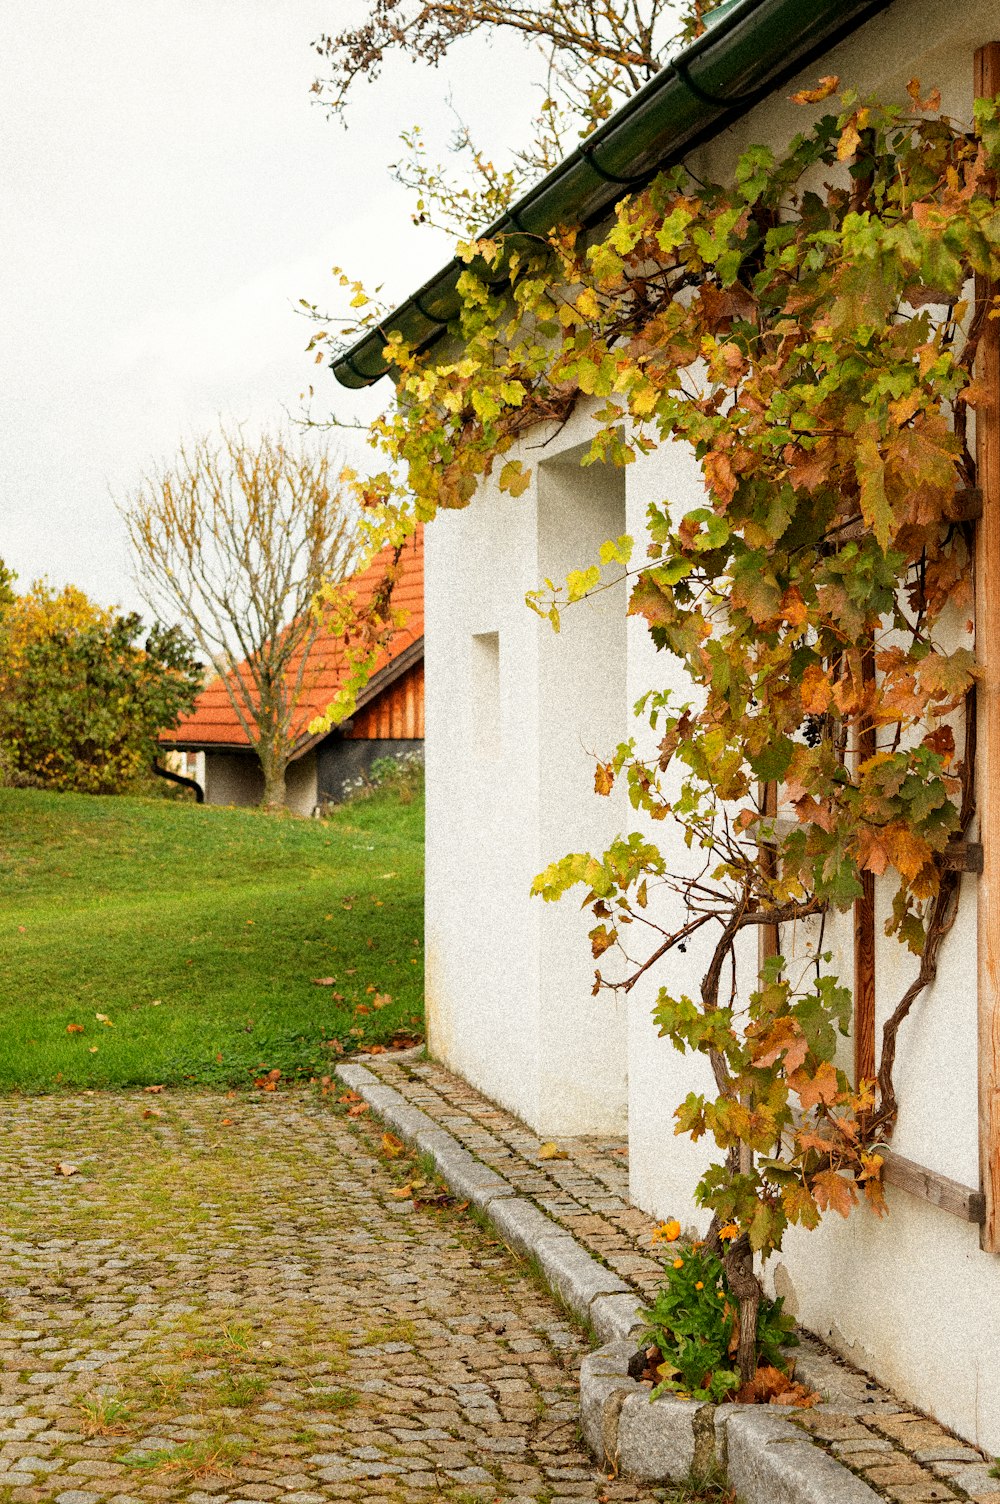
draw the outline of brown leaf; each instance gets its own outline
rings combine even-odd
[[[839,86],[839,75],[827,75],[820,78],[818,87],[799,91],[791,96],[791,102],[801,105],[817,103],[821,102],[832,95]]]
[[[369,1111],[369,1103],[362,1101],[350,1107],[347,1115],[352,1118],[356,1118]]]
[[[321,978],[312,978],[313,984],[326,987],[330,987],[335,985],[337,978],[333,977],[325,977]]]
[[[397,1136],[387,1131],[382,1134],[381,1141],[381,1146],[384,1153],[390,1157],[397,1157],[403,1152],[405,1147],[402,1141]]]
[[[376,991],[372,998],[372,1005],[377,1011],[392,1004],[393,999],[389,994]]]
[[[54,1168],[55,1173],[64,1177],[68,1177],[79,1173],[77,1165],[66,1162],[57,1162]]]
[[[161,1110],[153,1108],[145,1108],[142,1115],[144,1119],[157,1119],[162,1118],[163,1114]]]
[[[162,1093],[165,1089],[163,1085],[150,1085],[143,1089],[144,1092],[148,1094],[155,1094]]]
[[[81,1034],[85,1032],[84,1026],[72,1023],[66,1026],[66,1032],[69,1034]]]

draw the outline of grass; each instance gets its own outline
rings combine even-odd
[[[0,880],[5,897],[0,925],[0,1090],[198,1084],[241,1086],[279,1069],[283,1079],[327,1074],[344,1051],[422,1033],[423,800],[404,803],[388,792],[339,809],[326,821],[312,821],[165,800],[0,790]]]

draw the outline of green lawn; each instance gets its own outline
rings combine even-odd
[[[241,1085],[272,1069],[303,1077],[327,1073],[340,1055],[327,1041],[338,1040],[346,1050],[391,1040],[396,1031],[422,1034],[423,801],[419,795],[408,804],[387,793],[344,808],[327,821],[308,821],[160,799],[106,798],[0,789],[0,1090],[196,1082]],[[332,986],[316,986],[317,977],[336,979]]]

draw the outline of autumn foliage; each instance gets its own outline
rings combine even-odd
[[[192,705],[203,675],[190,642],[175,628],[153,627],[146,632],[139,617],[99,606],[73,586],[58,591],[38,581],[22,596],[8,590],[0,606],[0,768],[6,781],[36,787],[92,793],[118,792],[148,771],[156,752],[157,732],[171,726]]]
[[[748,1320],[756,1301],[750,1258],[779,1248],[787,1224],[814,1226],[829,1208],[846,1214],[861,1195],[882,1209],[879,1147],[891,1133],[897,1106],[891,1072],[897,1032],[920,990],[933,979],[940,945],[954,918],[959,882],[950,854],[972,820],[974,738],[970,544],[977,485],[969,416],[985,396],[975,381],[976,353],[995,306],[972,286],[1000,278],[1000,222],[992,176],[1000,150],[996,105],[979,101],[972,127],[948,119],[914,81],[908,103],[884,105],[847,93],[777,157],[763,145],[743,154],[731,185],[703,184],[677,166],[619,205],[609,230],[596,242],[567,229],[544,246],[524,239],[466,245],[460,354],[414,353],[390,336],[401,399],[376,436],[406,477],[398,490],[385,474],[380,495],[390,512],[422,518],[468,503],[483,477],[497,469],[500,488],[517,496],[530,482],[517,441],[587,403],[595,421],[588,459],[624,465],[667,440],[686,442],[702,465],[706,501],[681,517],[665,503],[649,507],[647,556],[635,562],[632,538],[611,540],[560,587],[548,581],[530,602],[556,625],[566,605],[627,574],[631,613],[645,620],[656,646],[683,661],[692,689],[686,704],[654,686],[637,708],[657,733],[652,756],[633,739],[597,766],[598,794],[624,780],[632,806],[654,821],[598,854],[571,854],[538,877],[534,890],[550,900],[581,883],[594,916],[594,957],[646,930],[651,953],[624,986],[701,929],[712,936],[711,959],[697,998],[660,989],[655,1017],[675,1046],[709,1057],[716,1094],[693,1094],[677,1108],[678,1131],[713,1138],[721,1153],[697,1191],[717,1221],[739,1226],[724,1255],[728,1280]],[[917,956],[917,977],[886,1024],[877,1081],[851,1082],[837,1044],[851,1029],[851,997],[821,946],[823,915],[852,906],[866,872],[896,878],[889,930]],[[772,956],[749,996],[738,995],[730,965],[742,934],[797,927],[810,939],[812,962],[797,971]],[[671,872],[649,831],[671,818],[703,858],[696,874]],[[830,78],[797,102],[817,105],[839,86]]]

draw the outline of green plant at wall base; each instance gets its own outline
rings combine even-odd
[[[655,646],[681,662],[692,685],[689,704],[655,686],[636,706],[655,736],[651,754],[631,739],[595,767],[595,792],[604,796],[621,780],[648,833],[671,819],[698,860],[673,872],[651,833],[622,835],[603,852],[569,854],[538,877],[533,890],[550,901],[582,885],[595,960],[627,939],[625,990],[678,946],[706,943],[706,971],[693,997],[664,985],[654,1005],[661,1032],[680,1049],[707,1056],[715,1089],[691,1094],[677,1109],[677,1131],[714,1140],[719,1152],[696,1193],[713,1218],[708,1244],[720,1253],[719,1227],[734,1222],[739,1232],[721,1255],[740,1315],[739,1374],[752,1377],[761,1289],[753,1262],[779,1248],[788,1225],[813,1227],[830,1208],[846,1215],[861,1197],[882,1211],[880,1152],[898,1114],[893,1069],[898,1031],[935,970],[957,908],[960,875],[947,850],[973,818],[974,720],[962,721],[976,666],[963,626],[971,607],[969,496],[977,481],[967,415],[986,395],[975,379],[976,354],[1000,309],[969,289],[1000,280],[1000,218],[991,176],[1000,159],[997,104],[977,101],[973,127],[954,122],[912,81],[907,102],[884,104],[847,92],[779,157],[762,145],[743,153],[730,184],[701,183],[679,165],[619,204],[610,227],[595,243],[568,229],[543,244],[526,239],[466,245],[459,353],[414,352],[390,335],[400,400],[372,431],[388,460],[384,473],[357,485],[393,540],[444,508],[464,507],[494,469],[500,490],[518,497],[531,481],[516,444],[557,432],[581,399],[589,400],[595,429],[584,463],[628,464],[667,441],[685,443],[702,466],[706,501],[679,518],[666,501],[649,507],[647,555],[637,560],[632,538],[611,539],[560,586],[548,580],[529,602],[557,628],[565,607],[625,577],[631,581],[630,614],[645,620]],[[851,1082],[839,1061],[836,1038],[849,1030],[850,998],[822,945],[823,916],[851,908],[866,875],[892,874],[897,887],[887,928],[916,956],[913,979],[886,1020],[875,1081]],[[737,988],[736,948],[762,931],[799,926],[800,971],[772,959],[750,991]],[[797,101],[816,105],[839,86],[829,78]],[[767,790],[777,790],[789,820],[777,824]]]
[[[650,1308],[641,1313],[647,1325],[640,1341],[655,1343],[662,1357],[657,1369],[659,1379],[651,1398],[665,1392],[675,1392],[718,1404],[735,1393],[741,1384],[740,1375],[733,1366],[739,1335],[738,1302],[728,1287],[723,1260],[715,1250],[704,1245],[678,1246],[664,1269],[664,1280]],[[786,1364],[781,1348],[793,1341],[791,1319],[783,1314],[781,1299],[761,1301],[757,1319],[757,1363],[785,1370]]]

